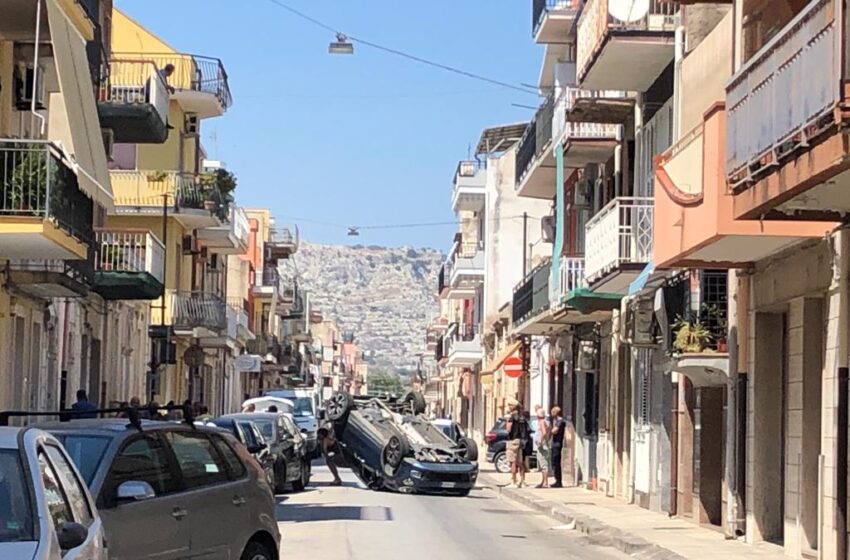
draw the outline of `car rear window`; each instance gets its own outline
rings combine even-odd
[[[62,443],[77,468],[88,486],[91,487],[95,475],[102,461],[111,440],[108,437],[80,435],[62,435],[60,434],[56,436]]]
[[[0,542],[11,542],[30,541],[34,540],[34,522],[30,496],[19,454],[17,450],[0,450]]]
[[[253,421],[260,430],[264,438],[268,441],[274,441],[274,421],[270,419],[258,419]]]

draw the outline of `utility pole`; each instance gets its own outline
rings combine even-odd
[[[159,368],[162,363],[160,359],[163,355],[167,358],[170,350],[170,332],[166,327],[165,319],[166,301],[166,292],[164,288],[159,307],[160,315],[158,338],[151,341],[150,377],[148,385],[148,402],[153,402],[155,399],[155,383]],[[168,205],[169,195],[167,191],[163,193],[162,220],[162,232],[161,232],[163,247],[163,286],[167,285],[167,265],[168,243],[167,227],[168,213]],[[162,337],[164,333],[164,342]]]

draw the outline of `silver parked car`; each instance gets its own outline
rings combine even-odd
[[[192,558],[220,558],[260,560],[278,560],[279,540],[274,498],[266,475],[244,446],[223,430],[159,421],[115,419],[76,420],[44,426],[63,443],[89,485],[102,514],[111,560],[154,558],[161,560]]]
[[[0,432],[0,560],[106,560],[107,554],[102,522],[92,498],[80,474],[58,440],[46,432],[30,428],[1,427]]]

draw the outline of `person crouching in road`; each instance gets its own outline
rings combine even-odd
[[[513,405],[511,414],[507,417],[506,426],[508,433],[508,439],[506,447],[506,456],[511,469],[511,486],[520,487],[524,486],[526,470],[524,459],[524,450],[528,442],[530,442],[530,431],[528,422],[524,415],[521,404],[517,403]],[[519,481],[517,481],[517,475],[519,475]]]
[[[342,481],[339,475],[336,463],[337,457],[337,452],[336,448],[337,444],[334,434],[327,428],[323,427],[317,430],[317,437],[322,455],[333,477],[333,481],[329,484],[332,486],[342,486]]]

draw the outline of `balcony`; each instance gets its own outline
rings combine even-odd
[[[175,292],[172,298],[172,321],[175,334],[192,336],[196,338],[215,337],[225,333],[227,328],[226,302],[219,296],[210,292]]]
[[[564,151],[564,165],[568,168],[583,168],[590,163],[604,163],[612,157],[622,135],[622,126],[618,124],[591,122],[574,122],[569,120],[570,114],[578,99],[601,99],[603,95],[615,100],[619,94],[619,99],[625,99],[625,94],[621,92],[597,92],[568,88],[559,99],[555,109],[553,127],[553,136],[556,144],[562,144]]]
[[[4,226],[0,230],[0,258],[26,259],[36,255],[41,259],[82,260],[89,258],[89,245],[93,239],[93,224],[94,206],[92,201],[80,188],[75,173],[62,162],[59,149],[50,143],[36,140],[0,140],[0,222]]]
[[[517,148],[516,163],[515,187],[518,195],[524,197],[550,199],[555,196],[556,170],[556,164],[552,149],[553,131],[554,99],[551,95],[538,110],[533,120],[527,128]]]
[[[165,78],[172,98],[177,101],[186,112],[196,113],[200,118],[219,117],[233,104],[227,74],[222,63],[219,59],[188,54],[172,53],[151,54],[147,53],[113,53],[123,59],[133,59],[150,60],[160,69],[165,69],[171,65],[174,69],[171,75]]]
[[[99,86],[97,93],[97,106],[101,127],[112,130],[114,141],[122,143],[146,143],[159,144],[166,141],[168,134],[169,91],[160,71],[152,61],[139,59],[113,59],[108,62],[108,75]]]
[[[164,288],[164,268],[165,250],[162,242],[147,230],[110,230],[98,230],[95,234],[95,275],[92,289],[106,300],[153,300],[162,297]]]
[[[580,6],[579,0],[532,0],[532,34],[537,44],[564,43],[569,42],[569,36],[577,17]]]
[[[47,260],[13,259],[7,262],[7,278],[8,284],[17,290],[35,298],[47,300],[54,298],[79,298],[88,295],[92,280],[92,273],[89,261],[72,261],[52,259]]]
[[[486,188],[486,168],[477,161],[460,161],[454,176],[452,205],[455,212],[466,211],[478,212],[484,208]]]
[[[282,259],[287,259],[293,254],[297,252],[299,241],[297,231],[295,237],[288,228],[282,228],[271,232],[269,241],[265,243],[265,255],[266,261],[276,261]]]
[[[750,264],[808,238],[822,237],[827,228],[825,224],[817,222],[738,220],[734,217],[732,193],[727,189],[724,170],[725,156],[724,149],[726,114],[720,105],[705,114],[704,121],[656,159],[654,227],[656,231],[671,232],[667,235],[657,236],[654,241],[652,262],[659,268],[745,268]]]
[[[596,292],[626,293],[630,282],[638,275],[647,262],[651,261],[653,236],[653,199],[646,197],[616,197],[609,203],[586,224],[586,244],[585,275],[588,285]]]
[[[847,42],[838,15],[844,12],[833,0],[813,0],[733,75],[726,88],[727,128],[725,178],[734,191],[734,214],[736,218],[759,219],[783,218],[836,221],[850,212],[850,175],[847,162],[850,150],[846,145],[844,128],[850,116],[843,108],[850,102],[843,60]]]
[[[514,289],[512,303],[512,335],[545,335],[558,328],[558,324],[551,321],[550,283],[551,279],[551,262],[547,262],[532,270]]]
[[[578,82],[584,90],[602,90],[645,91],[674,59],[674,32],[678,22],[678,5],[664,0],[649,0],[645,2],[615,2],[611,0],[588,0],[585,4],[578,22],[577,59],[577,72]],[[640,11],[643,6],[648,6],[648,10]]]
[[[171,171],[111,170],[110,174],[113,190],[116,213],[120,215],[161,216],[166,206],[168,213],[189,229],[198,229],[219,226],[221,222],[217,215],[221,210],[220,196],[211,189],[201,186],[194,174]]]
[[[281,283],[281,279],[279,271],[276,265],[266,265],[263,270],[260,278],[260,282],[254,285],[252,289],[255,297],[266,298],[270,298],[282,295]]]
[[[246,309],[245,300],[239,298],[231,299],[229,298],[225,309],[226,327],[218,336],[205,337],[200,339],[199,346],[206,348],[224,348],[232,350],[246,347],[249,341],[254,339],[254,334],[250,331],[248,313]]]
[[[197,239],[212,252],[220,254],[241,255],[246,253],[248,249],[250,229],[247,216],[242,208],[231,207],[228,222],[219,226],[205,228],[197,230]]]
[[[448,298],[453,299],[466,299],[474,296],[479,286],[483,283],[485,268],[483,243],[479,242],[465,242],[461,239],[455,246],[454,250],[445,265],[449,280],[448,289]]]
[[[564,307],[566,299],[570,297],[572,293],[580,289],[586,288],[584,269],[585,262],[583,257],[567,257],[561,256],[558,263],[556,282],[550,283],[550,294],[549,296],[551,308],[555,311]]]
[[[438,279],[438,296],[441,298],[446,297],[448,294],[449,285],[448,283],[450,271],[447,267],[446,262],[439,268]]]
[[[456,323],[450,326],[444,339],[445,343],[445,355],[447,359],[446,366],[451,367],[472,367],[479,363],[483,358],[483,349],[481,344],[480,333],[477,326],[461,325]]]

